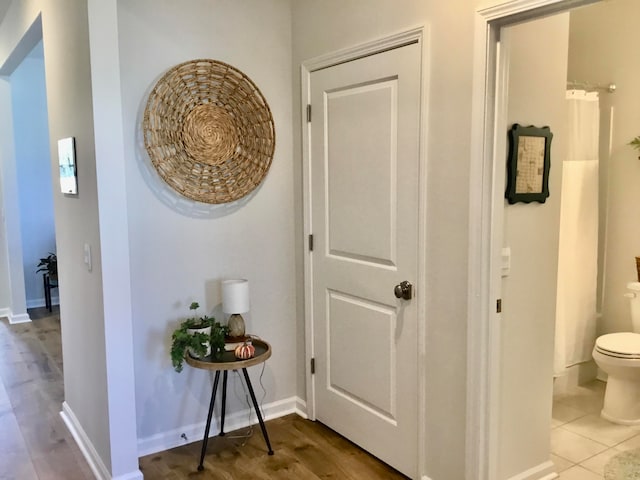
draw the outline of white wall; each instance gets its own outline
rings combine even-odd
[[[131,439],[123,435],[115,436],[110,426],[123,422],[134,410],[133,401],[115,403],[113,391],[133,394],[133,382],[127,383],[126,374],[116,379],[107,377],[107,352],[122,357],[132,371],[131,360],[127,360],[127,338],[121,339],[119,345],[109,344],[105,334],[105,323],[112,324],[118,319],[104,317],[102,267],[94,141],[87,2],[75,0],[62,0],[54,3],[43,0],[14,0],[0,26],[0,74],[10,74],[41,37],[43,39],[52,173],[57,171],[57,140],[69,136],[76,137],[79,192],[77,196],[64,196],[57,187],[59,180],[55,173],[51,179],[53,194],[59,272],[63,355],[65,364],[65,418],[70,421],[102,476],[128,475],[136,479],[137,459],[135,448],[129,448]],[[90,272],[83,263],[84,244],[92,246],[93,267]],[[5,117],[9,102],[0,104],[0,117]],[[135,430],[131,444],[135,445]]]
[[[7,230],[5,218],[5,212],[6,206],[4,201],[3,186],[2,168],[0,168],[0,316],[6,316],[10,314],[11,296],[11,285],[9,273],[8,256],[9,255],[7,241]],[[2,90],[9,90],[8,82],[0,79],[0,96],[3,95]],[[0,166],[2,163],[2,153],[0,153]],[[0,130],[2,127],[0,121]]]
[[[14,151],[13,122],[11,108],[1,108],[0,113],[0,180],[2,180],[0,203],[0,306],[1,314],[12,319],[15,314],[21,314],[26,315],[26,303],[24,289],[23,270],[21,266],[22,253],[21,248],[18,193]],[[0,105],[11,105],[11,86],[9,77],[0,78]],[[17,277],[15,285],[13,289],[12,282],[13,277]]]
[[[263,380],[266,389],[265,404],[294,397],[296,393],[296,328],[295,307],[293,178],[291,88],[291,21],[289,0],[248,0],[241,2],[218,0],[189,1],[189,8],[170,0],[128,0],[118,2],[122,111],[126,168],[126,186],[131,262],[131,282],[139,440],[146,443],[154,435],[169,435],[168,441],[179,441],[179,430],[205,420],[211,389],[211,376],[186,366],[180,375],[173,371],[169,356],[170,336],[179,321],[187,316],[189,303],[194,299],[201,304],[200,313],[214,314],[220,320],[220,280],[227,278],[249,278],[252,311],[246,316],[248,332],[258,335],[271,343],[274,355],[266,364]],[[148,93],[163,73],[178,63],[197,58],[212,58],[231,64],[249,76],[260,89],[270,106],[276,127],[276,149],[272,165],[263,183],[254,193],[234,204],[211,206],[186,199],[169,189],[151,167],[140,136],[141,121]],[[229,397],[231,412],[248,407],[232,393]],[[249,372],[257,377],[261,369],[255,368]],[[258,398],[263,393],[255,380]]]
[[[5,295],[9,302],[1,306],[10,323],[29,321],[29,317],[26,309],[26,302],[22,247],[22,238],[20,220],[20,208],[17,165],[15,154],[13,119],[11,108],[12,100],[10,78],[0,79],[0,105],[6,106],[0,114],[0,121],[3,127],[0,133],[0,155],[3,185],[2,189],[3,229],[5,234],[2,242],[6,245],[3,261],[7,274]]]
[[[40,258],[47,256],[49,252],[56,252],[48,129],[44,69],[43,47],[41,41],[22,62],[11,75],[11,83],[15,154],[20,210],[20,220],[22,244],[22,257],[26,300],[28,308],[45,305],[42,274],[36,272]],[[52,292],[57,297],[57,289]]]
[[[603,262],[602,281],[603,287],[602,320],[598,327],[599,334],[631,330],[628,300],[623,297],[627,281],[637,281],[637,276],[634,256],[640,256],[640,227],[636,207],[640,202],[640,168],[639,153],[627,144],[640,133],[640,90],[637,85],[640,74],[640,60],[633,53],[633,47],[640,43],[640,33],[636,21],[640,14],[640,3],[635,0],[613,0],[571,12],[571,33],[570,37],[569,78],[607,85],[612,81],[618,88],[614,94],[604,93],[600,94],[602,119],[601,146],[609,146],[609,135],[608,122],[610,109],[613,108],[613,124],[609,158],[604,150],[601,155],[601,170],[603,178],[601,192],[602,224],[606,212],[606,224],[602,225],[601,251]]]
[[[566,151],[566,115],[565,96],[567,65],[569,14],[555,16],[502,29],[501,40],[509,60],[508,99],[508,128],[515,122],[522,125],[549,126],[553,134],[549,180],[550,196],[543,205],[538,203],[508,205],[505,199],[504,222],[504,245],[511,248],[511,273],[503,281],[503,300],[499,413],[499,479],[508,479],[526,470],[544,467],[549,460],[549,436],[551,416],[557,270],[562,164]]]
[[[426,258],[427,284],[419,288],[417,295],[425,295],[427,307],[426,325],[427,333],[426,362],[428,373],[426,392],[426,474],[433,479],[464,479],[466,364],[466,288],[467,274],[469,138],[471,109],[471,84],[473,17],[473,2],[462,0],[449,1],[333,0],[296,0],[293,4],[294,122],[296,167],[295,178],[298,285],[302,285],[302,259],[304,254],[302,214],[300,93],[299,64],[307,59],[424,24],[428,30],[426,41],[428,62],[427,113],[427,247]],[[298,290],[298,352],[304,352],[304,332],[303,291],[301,286]],[[298,393],[304,392],[304,362],[298,362]]]

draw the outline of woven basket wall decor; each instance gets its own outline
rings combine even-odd
[[[144,143],[153,165],[165,182],[182,195],[196,201],[214,204],[225,203],[240,199],[255,189],[267,174],[272,160],[275,147],[275,130],[270,108],[256,85],[242,72],[230,65],[216,60],[198,59],[179,64],[165,73],[155,85],[148,98],[143,119]]]

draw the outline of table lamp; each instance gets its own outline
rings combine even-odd
[[[245,334],[245,325],[244,320],[241,314],[250,311],[249,292],[249,287],[248,280],[244,279],[235,279],[231,280],[226,280],[222,281],[222,305],[224,313],[230,314],[227,325],[229,329],[229,337],[243,337]]]

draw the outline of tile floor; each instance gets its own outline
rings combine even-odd
[[[567,393],[555,396],[553,406],[551,438],[551,459],[555,464],[561,480],[603,480],[603,469],[610,458],[623,451],[640,447],[640,426],[625,426],[613,424],[599,417],[604,395],[605,383],[598,381],[574,388]]]

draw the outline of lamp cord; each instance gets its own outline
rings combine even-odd
[[[229,435],[225,435],[226,438],[231,439],[239,439],[243,440],[237,445],[244,447],[249,439],[253,434],[253,425],[251,420],[253,411],[248,392],[244,382],[238,371],[233,370],[239,381],[234,383],[234,394],[239,401],[242,402],[242,398],[239,394],[237,388],[238,382],[242,386],[245,402],[248,408],[248,426],[244,434]],[[267,393],[263,381],[263,377],[265,370],[266,362],[263,362],[261,372],[259,377],[259,381],[262,391],[262,395],[259,406],[263,420],[265,417],[263,404]],[[253,338],[260,339],[257,335],[249,335]]]

